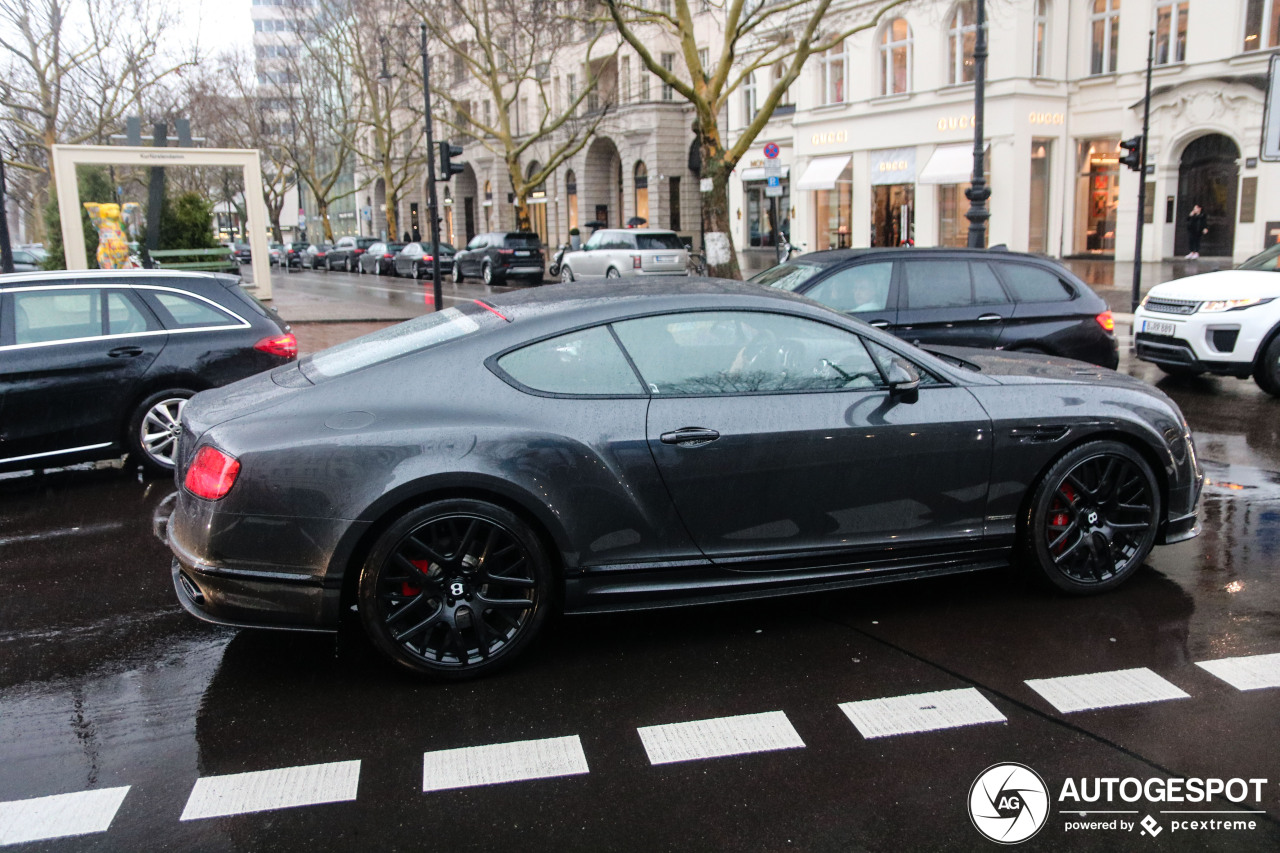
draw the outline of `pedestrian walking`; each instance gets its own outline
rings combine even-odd
[[[1189,252],[1186,256],[1187,259],[1198,259],[1200,255],[1200,248],[1202,236],[1208,233],[1207,218],[1200,205],[1195,203],[1188,216],[1186,222]]]

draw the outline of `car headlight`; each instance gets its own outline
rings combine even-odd
[[[1150,297],[1149,293],[1144,296],[1139,304],[1139,308],[1145,308]]]
[[[1203,312],[1221,312],[1245,309],[1272,302],[1274,298],[1247,298],[1243,299],[1219,300],[1211,300],[1203,302],[1199,310]]]

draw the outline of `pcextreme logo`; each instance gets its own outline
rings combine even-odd
[[[1167,829],[1172,836],[1188,832],[1217,834],[1256,831],[1262,810],[1258,809],[1270,780],[1266,779],[1080,777],[1064,779],[1056,801],[1064,833],[1132,833],[1154,839]],[[1018,844],[1035,836],[1049,820],[1053,804],[1045,781],[1037,772],[1022,764],[1008,762],[991,765],[975,779],[969,791],[968,810],[975,828],[987,839],[1005,845]]]
[[[1049,794],[1044,781],[1034,770],[1019,763],[1001,763],[990,766],[976,778],[970,790],[968,805],[971,819],[977,830],[990,840],[1003,844],[1016,844],[1031,838],[1044,826],[1049,814]]]

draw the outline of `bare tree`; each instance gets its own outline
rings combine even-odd
[[[571,157],[583,150],[616,100],[616,36],[607,37],[600,21],[569,13],[570,6],[543,0],[408,0],[409,4],[427,25],[433,42],[445,49],[449,65],[433,74],[433,96],[448,108],[437,118],[445,127],[483,146],[504,162],[511,184],[520,230],[531,228],[528,197]],[[556,91],[551,65],[566,50],[581,61],[583,86],[577,91],[566,90],[563,100]],[[494,105],[491,118],[483,117],[472,93]],[[538,155],[537,168],[529,171],[524,163],[535,149]],[[589,30],[584,44],[577,35],[582,26]]]
[[[731,225],[727,184],[733,170],[755,140],[811,55],[824,53],[860,31],[876,27],[886,13],[910,0],[880,0],[851,4],[823,0],[604,0],[607,12],[624,40],[635,50],[647,69],[695,108],[695,130],[701,151],[701,176],[713,183],[702,210],[709,272],[718,277],[740,278],[739,264],[728,235]],[[772,86],[761,98],[759,111],[730,146],[721,128],[730,98],[752,74],[765,69],[780,69],[780,73],[771,76]],[[712,6],[723,18],[723,36],[718,54],[700,55],[695,20],[701,7]],[[682,63],[668,69],[651,48],[656,40],[677,45]]]
[[[0,0],[0,104],[17,146],[6,159],[6,165],[35,177],[30,205],[42,209],[56,180],[51,157],[53,144],[105,143],[151,88],[198,60],[194,50],[186,56],[168,55],[162,48],[163,36],[177,20],[168,0]]]

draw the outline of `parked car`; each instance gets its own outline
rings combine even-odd
[[[359,257],[358,268],[360,273],[372,273],[380,275],[395,275],[394,262],[396,255],[406,244],[397,242],[378,242],[373,244]]]
[[[379,241],[373,237],[345,236],[338,240],[329,251],[326,260],[327,266],[330,270],[339,268],[347,272],[351,272],[355,270],[362,255],[372,246]]]
[[[514,659],[537,636],[551,607],[593,613],[782,595],[1019,564],[1055,589],[1082,595],[1112,589],[1136,572],[1153,545],[1192,538],[1202,478],[1186,420],[1167,395],[1133,377],[1045,356],[961,349],[935,356],[809,300],[740,282],[653,280],[602,295],[598,283],[523,290],[470,300],[303,358],[294,366],[199,395],[184,409],[177,481],[182,485],[168,528],[176,596],[192,615],[230,625],[334,631],[353,607],[376,648],[410,671],[451,679],[488,672]],[[424,381],[468,393],[404,394]]]
[[[25,273],[3,278],[0,288],[0,471],[55,466],[128,454],[150,472],[172,472],[181,409],[195,392],[228,383],[296,360],[296,342],[288,326],[241,288],[237,275],[145,270]]]
[[[687,275],[688,252],[678,235],[673,231],[650,229],[603,229],[594,232],[579,251],[566,253],[561,265],[560,279],[563,283],[579,279],[612,278],[663,275]]]
[[[430,252],[430,243],[413,242],[403,246],[394,257],[395,275],[411,277],[417,279],[430,278],[432,274],[432,256]],[[442,274],[446,274],[451,270],[456,251],[452,245],[443,242],[439,243]]]
[[[1280,397],[1280,276],[1275,275],[1280,247],[1273,247],[1242,263],[1238,269],[1212,272],[1158,284],[1148,292],[1134,315],[1135,351],[1138,358],[1153,363],[1170,375],[1193,375],[1209,373],[1253,380],[1270,395]]]
[[[318,244],[310,244],[301,253],[301,266],[305,268],[318,269],[327,268],[327,256],[331,246],[327,243],[322,243]]]
[[[280,262],[280,266],[299,267],[303,266],[303,255],[310,246],[309,242],[301,241],[286,242],[281,249]]]
[[[540,237],[534,232],[491,232],[478,235],[468,242],[465,248],[457,251],[452,268],[452,277],[455,282],[463,281],[467,277],[478,277],[488,284],[501,284],[508,278],[523,278],[534,285],[542,283],[545,264]]]
[[[49,255],[44,249],[22,248],[14,248],[12,251],[14,267],[14,272],[29,272],[43,270],[43,264]]]
[[[892,333],[919,346],[946,345],[1022,351],[1062,356],[1114,369],[1120,360],[1113,316],[1105,301],[1076,276],[1052,261],[1036,256],[1000,250],[895,248],[833,250],[808,253],[753,276],[751,282],[801,294]]]
[[[233,252],[237,260],[241,264],[251,263],[252,259],[251,247],[248,243],[238,242],[233,245]]]

